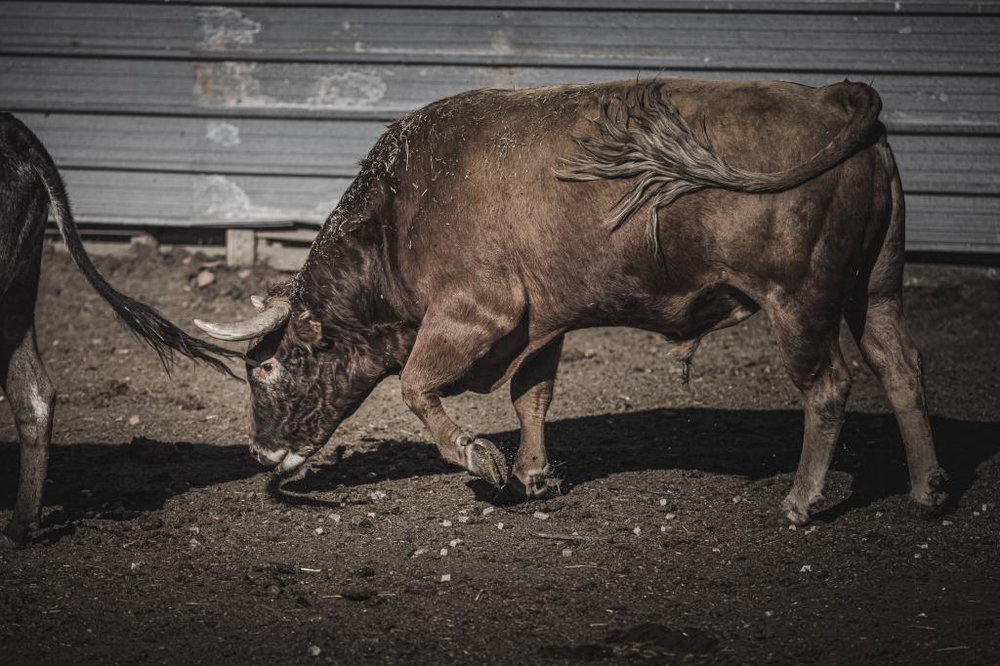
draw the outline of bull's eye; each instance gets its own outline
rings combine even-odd
[[[276,377],[277,363],[273,360],[268,360],[260,363],[253,371],[253,375],[255,379],[261,382],[268,382],[272,380]]]

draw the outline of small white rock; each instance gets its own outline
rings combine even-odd
[[[383,500],[387,497],[387,493],[381,490],[376,490],[371,493],[370,496],[372,500],[377,501]]]
[[[449,574],[443,574],[441,577],[441,582],[450,582],[451,580],[451,575]]]
[[[929,548],[929,544],[924,543],[926,544],[918,544],[918,547],[925,550]]]
[[[491,507],[487,507],[482,510],[482,515],[485,516],[490,514],[494,512],[495,511],[495,507],[489,506]]]
[[[324,531],[322,527],[319,527],[315,528],[314,532],[316,535],[320,535],[324,534]]]
[[[668,513],[664,516],[666,520],[672,520],[676,518],[676,514],[672,513]]]
[[[450,541],[449,544],[451,548],[454,548],[463,543],[463,539],[457,538]]]
[[[448,555],[448,548],[441,548],[439,552],[439,557],[444,557]]]
[[[549,519],[550,515],[544,512],[540,511],[536,511],[533,513],[533,517],[540,520],[545,520]]]
[[[948,520],[943,520],[941,524],[943,525],[941,526],[950,526],[954,523],[952,521]]]
[[[636,536],[640,535],[642,531],[640,526],[636,526],[632,531]]]
[[[915,553],[914,555],[914,559],[921,559],[921,557],[922,557],[920,553]]]
[[[444,527],[451,527],[453,524],[451,520],[445,520],[441,521],[441,525]]]
[[[812,566],[807,564],[808,565],[803,565],[800,570],[800,572],[811,572],[812,570]]]
[[[503,530],[504,528],[504,523],[502,522],[498,522],[496,525],[497,529],[499,530]]]
[[[743,499],[739,496],[736,496],[732,498],[732,502],[735,504],[737,504],[741,502],[742,500]]]
[[[314,645],[309,648],[309,654],[314,657],[316,657],[320,655],[322,651],[320,647],[315,645]]]
[[[458,521],[463,524],[468,523],[469,519],[469,517],[463,515],[458,517]]]
[[[332,521],[336,524],[340,523],[342,518],[339,514],[335,513],[330,513],[327,517],[328,519]]]
[[[572,556],[572,550],[568,548],[562,550],[562,556],[564,557],[568,557]]]
[[[128,423],[133,426],[138,425],[141,421],[139,416],[137,415],[133,415],[128,418]]]
[[[771,617],[773,616],[773,612],[769,610],[764,612],[765,617]]]
[[[426,553],[426,549],[422,548],[419,548],[414,551],[411,555],[412,559],[420,556]]]
[[[981,506],[981,510],[983,513],[987,512],[988,508],[988,504],[984,503]]]
[[[877,511],[875,515],[876,518],[878,518],[882,517],[883,513],[884,512],[878,511]]]
[[[660,506],[665,506],[667,505],[667,501],[666,498],[661,498],[659,501]]]
[[[216,281],[216,275],[212,272],[206,269],[202,269],[196,276],[196,284],[198,288],[204,288],[212,284]]]

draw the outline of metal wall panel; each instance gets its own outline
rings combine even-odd
[[[885,101],[883,114],[908,192],[910,249],[1000,252],[1000,2],[691,0],[499,0],[495,2],[388,0],[379,3],[302,1],[292,4],[247,0],[236,5],[138,0],[131,2],[0,2],[0,107],[15,112],[37,131],[63,170],[80,220],[175,225],[241,226],[298,222],[320,224],[385,124],[430,101],[468,89],[592,82],[661,74],[745,80],[780,79],[820,86],[846,77],[873,82]]]

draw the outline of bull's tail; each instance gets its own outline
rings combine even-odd
[[[579,181],[626,178],[636,178],[635,184],[613,207],[607,222],[611,230],[617,229],[623,222],[649,202],[653,203],[650,233],[655,240],[656,209],[668,205],[684,194],[708,188],[718,188],[745,193],[774,193],[794,188],[835,166],[858,150],[878,126],[881,99],[871,87],[860,83],[845,82],[837,85],[847,106],[853,113],[850,121],[832,141],[809,159],[784,171],[769,173],[757,173],[735,168],[713,149],[705,131],[703,140],[698,138],[659,84],[632,87],[618,104],[604,103],[593,135],[576,139],[580,150],[565,160],[556,175],[562,180]]]
[[[172,323],[158,311],[117,291],[104,278],[93,264],[83,244],[73,217],[63,181],[50,155],[38,139],[25,127],[33,149],[31,164],[47,190],[52,211],[61,234],[75,263],[92,286],[112,308],[121,322],[156,352],[167,371],[171,369],[174,351],[194,360],[204,362],[222,372],[236,377],[232,370],[223,362],[223,358],[243,359],[243,353],[228,349],[191,337]]]

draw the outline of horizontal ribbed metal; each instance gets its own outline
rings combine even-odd
[[[78,217],[83,221],[228,226],[322,222],[386,123],[428,102],[472,88],[512,88],[612,80],[662,74],[741,80],[780,79],[821,86],[847,77],[873,83],[884,99],[883,113],[908,194],[908,248],[923,250],[1000,251],[1000,2],[760,0],[498,0],[494,2],[390,0],[377,3],[301,1],[291,4],[247,0],[231,7],[209,2],[0,2],[0,108],[13,111],[41,136],[65,174]]]

